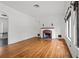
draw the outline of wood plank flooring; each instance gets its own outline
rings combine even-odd
[[[64,40],[65,39],[58,39],[48,40],[42,39],[35,37],[27,40],[25,40],[21,41],[14,44],[8,45],[9,46],[0,47],[0,57],[7,57],[14,58],[12,57],[21,58],[30,58],[28,57],[33,58],[71,58],[71,55],[67,46]]]

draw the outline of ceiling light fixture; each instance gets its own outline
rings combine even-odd
[[[38,4],[34,4],[33,7],[37,8],[40,7]]]

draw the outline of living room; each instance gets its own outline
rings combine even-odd
[[[21,58],[25,57],[25,58],[29,57],[42,58],[40,57],[46,58],[44,57],[51,58],[69,58],[73,57],[78,58],[79,56],[78,45],[79,47],[78,40],[79,42],[78,37],[78,17],[76,17],[78,14],[78,1],[0,1],[0,27],[1,33],[0,31],[1,37],[0,50],[1,54],[0,57],[16,57]],[[4,24],[7,22],[9,24]],[[3,35],[6,34],[7,32],[7,35]],[[46,49],[46,53],[45,51]],[[59,50],[59,54],[58,52]],[[37,50],[34,50],[35,49]],[[31,54],[32,53],[34,54]]]

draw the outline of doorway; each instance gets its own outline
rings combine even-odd
[[[3,46],[8,45],[8,17],[6,13],[2,11],[0,11],[0,46]]]

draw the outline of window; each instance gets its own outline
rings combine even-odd
[[[68,36],[71,40],[71,16],[68,20]]]
[[[66,21],[67,27],[67,36],[71,41],[71,11],[70,11],[67,17],[67,23]]]

